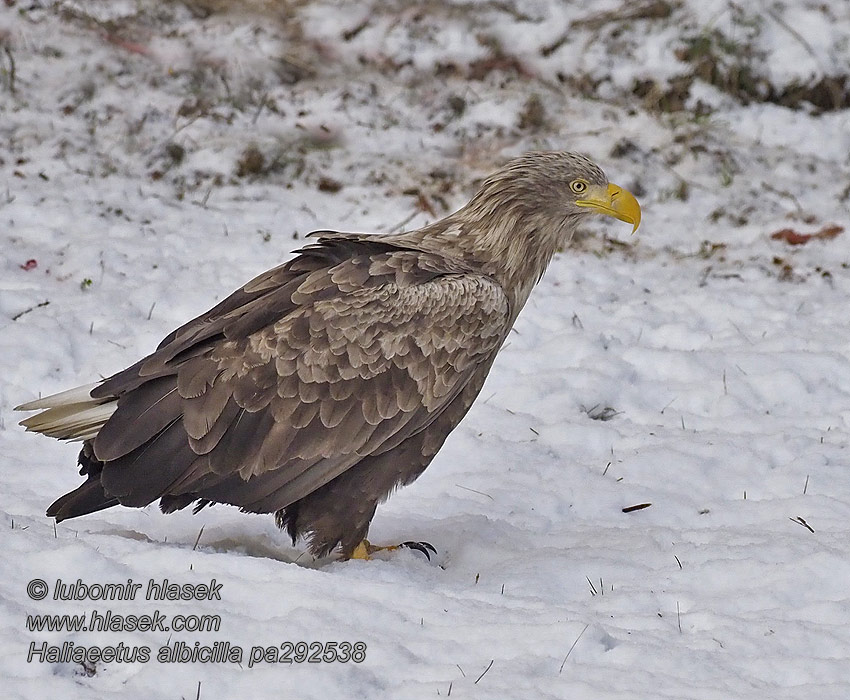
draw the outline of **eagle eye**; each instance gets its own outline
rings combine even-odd
[[[582,194],[586,191],[588,187],[588,182],[582,179],[577,179],[570,182],[570,187],[573,192],[577,194]]]

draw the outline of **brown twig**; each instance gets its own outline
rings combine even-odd
[[[10,93],[14,95],[16,91],[15,85],[16,73],[16,66],[14,58],[10,48],[4,44],[3,49],[9,61],[9,87]]]
[[[561,673],[567,660],[581,638],[588,628],[590,624],[586,624],[573,643],[567,653],[559,669],[559,674]]]
[[[40,303],[32,307],[30,307],[12,316],[11,320],[15,321],[24,315],[36,309],[49,305],[49,300]]]
[[[476,680],[473,684],[478,684],[478,683],[490,669],[493,665],[494,664],[494,660],[493,658],[488,665],[482,673]]]
[[[198,545],[205,527],[203,524],[199,532],[193,547],[193,551],[195,551]]]
[[[802,517],[798,516],[797,518],[788,518],[798,524],[804,527],[812,533],[816,532]]]

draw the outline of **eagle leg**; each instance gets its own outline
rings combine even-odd
[[[394,551],[403,547],[419,551],[425,555],[430,562],[431,553],[437,554],[437,550],[429,543],[425,542],[407,541],[397,545],[381,546],[372,545],[368,540],[364,539],[353,550],[348,559],[353,559],[370,560],[372,554],[379,551]]]

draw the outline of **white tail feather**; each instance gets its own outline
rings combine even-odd
[[[40,410],[41,412],[24,420],[19,423],[28,430],[64,440],[84,440],[93,438],[117,408],[117,401],[113,399],[91,399],[90,391],[98,384],[91,384],[69,390],[18,406],[15,410]]]
[[[17,406],[14,410],[19,411],[28,411],[52,408],[70,404],[96,401],[91,397],[90,392],[100,384],[94,383],[74,388]]]

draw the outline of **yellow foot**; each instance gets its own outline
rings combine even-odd
[[[355,548],[349,558],[354,559],[367,560],[371,559],[371,555],[380,551],[393,551],[403,547],[414,549],[421,552],[430,560],[431,553],[436,553],[436,549],[430,544],[426,542],[407,541],[397,545],[385,546],[380,546],[372,545],[368,540],[363,539]]]

